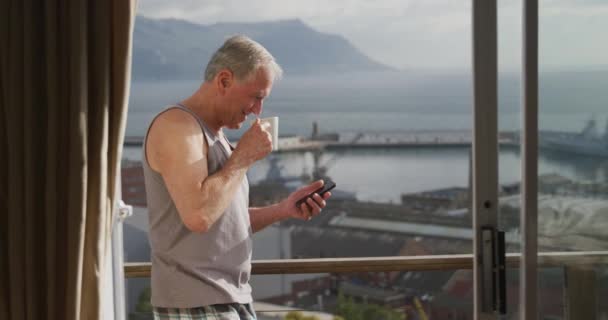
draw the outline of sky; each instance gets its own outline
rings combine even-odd
[[[400,69],[461,70],[471,69],[471,0],[292,0],[138,0],[138,14],[154,18],[178,18],[205,25],[221,22],[251,22],[299,19],[317,31],[340,35],[346,38],[369,57],[377,61]],[[539,55],[541,70],[571,70],[601,68],[608,69],[608,0],[540,0]],[[519,70],[521,64],[522,0],[498,0],[498,57],[500,70]]]

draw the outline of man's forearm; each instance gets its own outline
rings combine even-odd
[[[285,219],[288,217],[285,213],[285,210],[282,209],[282,203],[278,203],[273,205],[265,207],[253,207],[249,208],[249,212],[251,225],[253,233],[257,232],[274,223]]]
[[[229,205],[245,177],[248,168],[249,167],[228,161],[224,168],[214,174],[207,177],[201,185],[201,195],[200,200],[199,213],[205,224],[207,230],[218,220]]]

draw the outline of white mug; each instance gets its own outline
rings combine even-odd
[[[272,141],[272,150],[277,152],[278,148],[278,125],[279,125],[278,121],[279,121],[278,117],[267,117],[269,118],[264,118],[260,119],[260,123],[262,124],[267,123],[271,126],[266,130],[270,133]]]

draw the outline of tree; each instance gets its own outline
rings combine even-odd
[[[340,292],[338,296],[338,303],[336,311],[341,320],[366,320],[370,319],[379,320],[405,320],[405,314],[387,307],[376,304],[362,303],[355,303],[352,297],[346,297]]]
[[[352,297],[347,297],[341,292],[339,292],[338,297],[338,302],[336,310],[336,313],[345,320],[364,320],[360,311],[361,307],[359,305],[355,304]]]
[[[315,316],[305,316],[302,312],[298,311],[292,311],[288,312],[284,319],[287,320],[319,320],[319,318]]]
[[[136,312],[149,313],[151,313],[153,308],[152,309],[151,300],[151,289],[152,288],[148,287],[142,291],[138,298],[138,302],[136,306]]]

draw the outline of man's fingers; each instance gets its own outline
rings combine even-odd
[[[327,204],[325,200],[331,197],[331,192],[325,192],[322,196],[317,193],[312,194],[311,196],[306,198],[304,202],[300,204],[299,208],[301,212],[303,218],[309,220],[313,217],[319,214],[321,211]],[[323,180],[318,180],[301,189],[300,192],[307,195],[323,186]]]
[[[325,201],[320,195],[315,193],[313,196],[314,199],[321,209],[322,208],[326,206],[326,202]]]
[[[312,208],[311,212],[311,216],[317,215],[321,210],[321,206],[311,198],[310,197],[307,201],[307,202],[311,209]]]
[[[308,194],[314,191],[323,186],[323,180],[318,180],[307,186],[302,188],[301,191],[303,193]]]
[[[303,202],[300,207],[300,208],[303,218],[309,217],[310,215],[310,211],[309,206],[305,203],[307,202]]]

